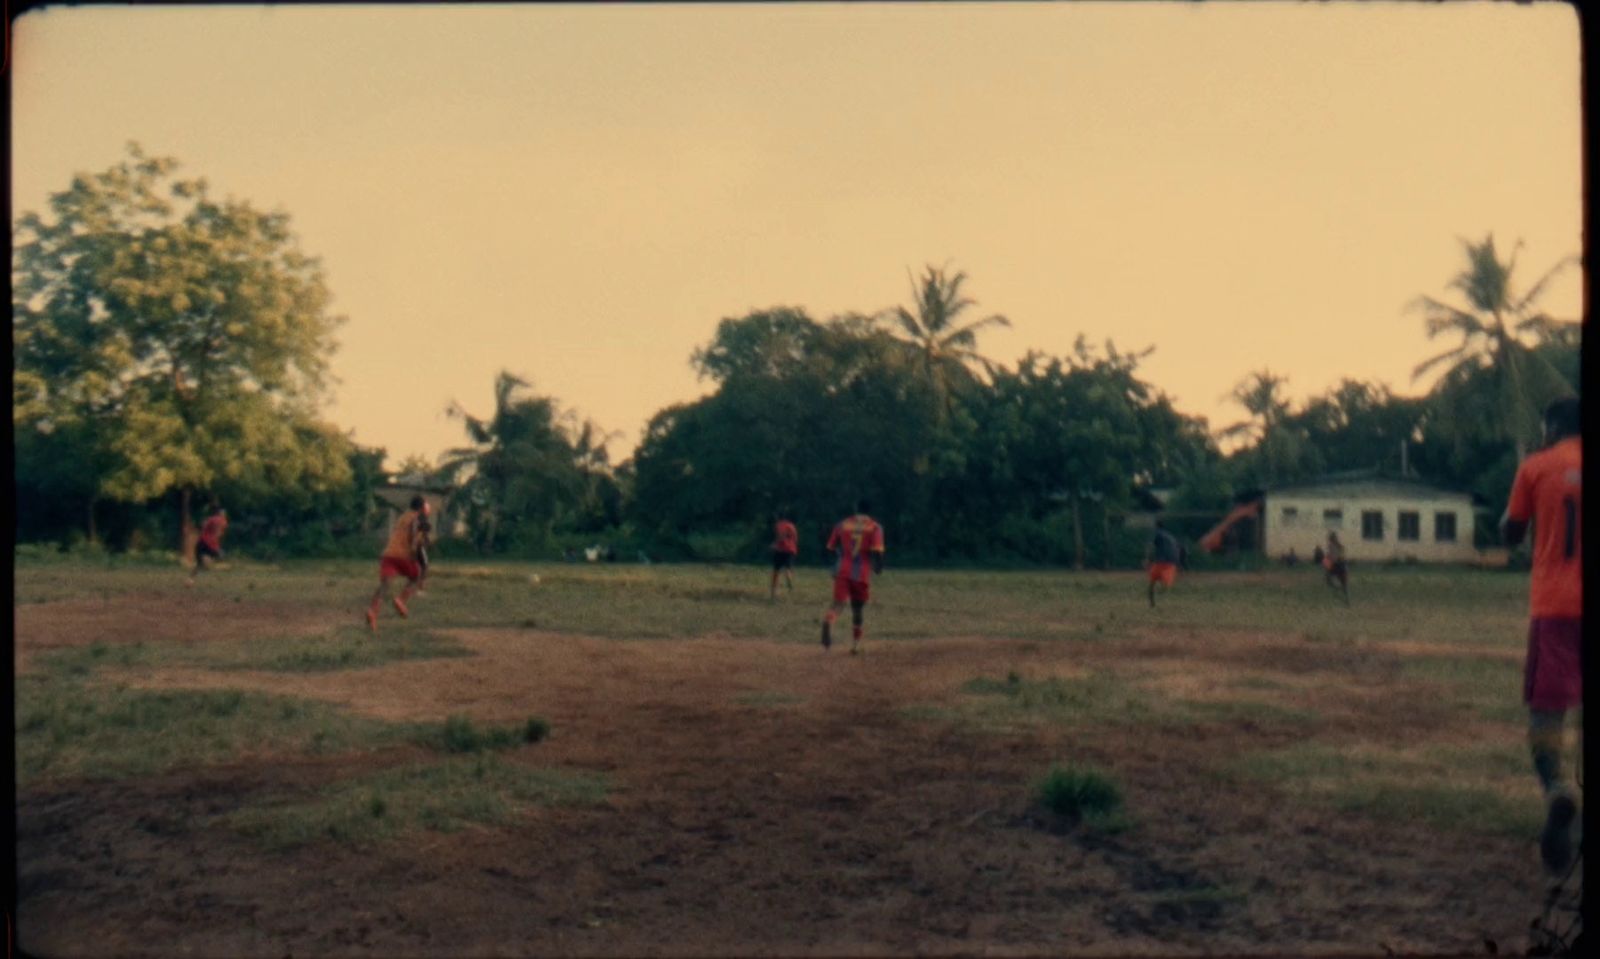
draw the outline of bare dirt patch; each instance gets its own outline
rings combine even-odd
[[[326,700],[381,719],[437,719],[456,712],[490,723],[543,715],[555,728],[550,740],[510,755],[514,762],[607,772],[613,791],[601,807],[540,809],[506,826],[418,836],[362,849],[333,845],[267,854],[209,820],[260,797],[290,795],[394,757],[375,755],[323,763],[297,759],[173,773],[137,782],[60,784],[19,796],[20,944],[42,953],[79,955],[616,955],[1111,954],[1479,951],[1485,934],[1514,949],[1524,935],[1538,878],[1529,843],[1443,841],[1434,833],[1290,805],[1270,792],[1232,788],[1209,772],[1209,759],[1280,741],[1285,733],[1235,728],[1036,728],[996,737],[952,721],[907,719],[905,706],[954,702],[964,681],[980,676],[1078,675],[1100,663],[1168,665],[1179,645],[1159,634],[1131,644],[1039,643],[968,638],[873,643],[860,658],[805,645],[730,639],[615,641],[518,630],[452,630],[476,655],[332,674],[125,672],[117,680],[136,684],[244,688]],[[130,599],[18,612],[19,650],[51,646],[48,633],[119,622],[122,641],[284,632],[296,622],[282,610],[233,606],[217,622],[177,625],[170,608]],[[1029,786],[1052,761],[1095,762],[1125,788],[1135,829],[1116,836],[1042,829],[1029,810]],[[1245,662],[1291,675],[1366,662],[1357,652],[1284,653],[1301,647],[1244,635],[1182,645],[1199,669]],[[1360,721],[1377,726],[1394,720],[1385,712]]]

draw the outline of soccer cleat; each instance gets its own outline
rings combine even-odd
[[[408,618],[409,614],[407,606],[402,601],[399,597],[394,597],[391,602],[395,609],[402,618]]]
[[[1547,870],[1554,875],[1565,871],[1571,861],[1571,825],[1576,815],[1576,805],[1571,795],[1564,790],[1560,790],[1551,798],[1544,827],[1540,839],[1541,858]]]
[[[849,651],[850,655],[854,656],[862,654],[862,649],[858,646],[852,645]]]
[[[375,633],[377,629],[377,614],[376,610],[369,608],[365,614],[365,618],[370,631]]]
[[[824,649],[829,649],[832,643],[831,634],[831,624],[824,618],[821,627],[821,644]]]

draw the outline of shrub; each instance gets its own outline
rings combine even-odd
[[[1071,766],[1053,766],[1037,785],[1035,791],[1039,804],[1053,813],[1079,821],[1102,820],[1117,812],[1122,806],[1121,792],[1114,782],[1104,774],[1096,770]]]

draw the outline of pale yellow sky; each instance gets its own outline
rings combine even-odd
[[[106,169],[132,138],[230,194],[290,212],[304,251],[322,258],[343,326],[330,419],[398,459],[463,444],[461,429],[442,412],[452,399],[486,414],[496,371],[506,367],[613,431],[613,458],[629,456],[652,412],[707,392],[687,363],[722,318],[769,306],[801,306],[817,319],[908,302],[907,270],[947,262],[966,272],[980,313],[1004,312],[1015,326],[984,335],[982,351],[1007,365],[1030,349],[1065,355],[1079,333],[1129,349],[1157,346],[1141,370],[1184,410],[1225,426],[1242,414],[1222,397],[1246,372],[1266,366],[1285,376],[1297,401],[1353,376],[1414,393],[1410,367],[1438,350],[1404,306],[1421,292],[1439,296],[1464,262],[1457,237],[1525,240],[1518,273],[1524,284],[1582,245],[1579,21],[1566,4],[1152,3],[628,6],[52,8],[20,17],[12,33],[14,210],[37,210],[77,172]],[[1572,270],[1545,296],[1552,314],[1578,318],[1582,277]]]

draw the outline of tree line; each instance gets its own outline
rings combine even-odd
[[[814,556],[830,522],[866,495],[889,528],[904,562],[1037,562],[1109,567],[1137,562],[1144,543],[1122,520],[1159,490],[1172,514],[1201,526],[1244,492],[1358,466],[1400,470],[1503,504],[1517,463],[1537,439],[1538,409],[1579,382],[1580,327],[1540,311],[1539,295],[1574,259],[1563,260],[1523,291],[1513,281],[1517,250],[1502,258],[1491,237],[1463,242],[1464,268],[1448,282],[1456,302],[1423,295],[1412,305],[1431,336],[1451,339],[1450,349],[1417,365],[1416,377],[1443,370],[1428,395],[1400,397],[1381,384],[1349,380],[1295,407],[1286,397],[1288,381],[1267,368],[1248,375],[1232,392],[1247,418],[1219,430],[1179,410],[1139,369],[1150,352],[1079,340],[1065,357],[1032,352],[1010,365],[992,363],[977,349],[980,332],[1011,320],[978,313],[964,272],[931,264],[912,277],[908,305],[818,319],[791,305],[724,319],[688,360],[712,393],[656,412],[632,458],[612,465],[606,444],[616,437],[507,369],[496,376],[493,408],[478,415],[452,403],[464,444],[433,461],[410,460],[386,471],[384,450],[363,447],[320,415],[338,325],[318,261],[300,251],[285,213],[261,213],[245,201],[214,199],[205,180],[177,177],[177,163],[131,147],[123,162],[51,196],[48,216],[25,212],[13,226],[13,410],[17,542],[61,542],[119,549],[171,549],[190,532],[194,511],[213,499],[230,507],[234,545],[277,555],[365,554],[385,512],[373,493],[398,474],[446,487],[468,534],[456,548],[486,555],[551,556],[563,546],[598,540],[663,558],[752,558],[763,554],[775,513],[793,516]]]

